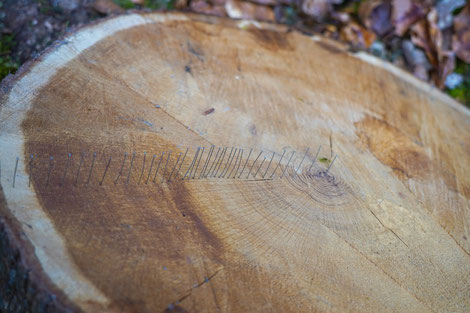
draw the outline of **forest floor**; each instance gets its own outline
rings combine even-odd
[[[250,19],[285,24],[307,33],[316,33],[348,43],[352,49],[366,51],[375,55],[411,72],[420,79],[428,82],[470,107],[470,4],[465,0],[248,0],[244,1],[240,0],[0,0],[0,79],[15,72],[21,64],[36,56],[48,46],[65,35],[69,30],[108,15],[124,13],[128,10],[179,10],[226,17]]]

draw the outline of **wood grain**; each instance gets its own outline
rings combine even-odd
[[[364,54],[349,54],[343,46],[320,37],[309,37],[280,26],[212,18],[195,15],[154,13],[120,16],[76,31],[4,84],[0,110],[1,210],[3,235],[18,252],[23,271],[35,273],[30,284],[36,286],[38,301],[48,301],[48,311],[121,312],[367,312],[469,312],[470,304],[470,112],[446,96],[401,71]],[[239,179],[180,179],[199,146],[208,150],[210,146],[244,148],[245,157],[250,148],[267,156],[259,173],[264,173],[273,152],[277,161],[285,150],[287,155],[273,180]],[[168,169],[174,167],[178,153],[184,153],[187,146],[191,151],[176,179],[142,183],[142,168],[147,169],[152,155],[172,151]],[[130,159],[134,150],[133,168],[116,179],[125,151]],[[291,152],[298,151],[284,177],[279,177]],[[311,171],[307,171],[319,146],[323,148]],[[303,167],[295,171],[306,148],[310,148]],[[331,160],[337,154],[337,159],[330,169],[319,158]],[[101,180],[110,156],[109,175]],[[35,155],[34,166],[30,166],[30,154]]]

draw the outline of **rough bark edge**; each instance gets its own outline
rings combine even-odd
[[[63,45],[67,44],[67,40],[75,34],[86,29],[91,28],[109,20],[121,17],[121,16],[137,14],[142,16],[168,13],[172,15],[181,15],[189,18],[190,20],[203,23],[224,25],[229,27],[242,29],[239,23],[246,23],[247,27],[257,28],[282,32],[288,32],[293,30],[308,37],[315,35],[306,32],[294,29],[286,25],[239,19],[234,19],[226,17],[220,17],[209,15],[183,11],[158,11],[138,10],[130,10],[119,14],[111,14],[105,17],[94,20],[86,24],[74,26],[69,29],[50,45],[31,59],[22,64],[14,74],[9,74],[0,81],[0,107],[5,100],[15,83],[28,74],[35,64],[41,62],[46,55]],[[343,45],[347,50],[347,46],[340,42],[334,41],[335,43]],[[321,39],[329,40],[327,37]]]
[[[80,310],[66,300],[65,296],[61,291],[56,289],[43,272],[38,262],[34,257],[34,249],[21,230],[21,226],[7,213],[3,190],[0,186],[0,312],[11,313],[29,312],[46,313],[69,313],[80,312]]]
[[[432,95],[448,105],[452,108],[470,115],[470,110],[462,104],[440,90],[426,82],[420,80],[407,71],[396,66],[391,63],[366,52],[360,51],[352,51],[348,45],[342,42],[328,38],[318,34],[286,25],[273,23],[214,16],[186,11],[159,11],[137,10],[129,10],[124,13],[118,14],[112,14],[106,17],[94,20],[84,25],[79,25],[71,28],[58,39],[32,59],[22,64],[15,74],[8,74],[0,83],[0,107],[5,100],[14,84],[27,74],[34,65],[39,62],[50,52],[67,43],[67,39],[76,33],[86,29],[91,28],[103,22],[122,16],[136,14],[143,16],[147,15],[162,14],[168,13],[174,15],[183,15],[193,21],[206,23],[223,25],[234,28],[245,29],[260,29],[276,31],[281,33],[294,31],[300,34],[310,38],[317,42],[321,42],[331,45],[337,49],[354,57],[368,64],[382,69],[391,74],[412,84],[417,88]]]

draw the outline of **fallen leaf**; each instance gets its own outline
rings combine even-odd
[[[177,9],[183,9],[188,7],[188,0],[175,0],[174,4],[174,8]]]
[[[358,12],[360,19],[365,26],[369,29],[375,32],[378,36],[383,36],[390,32],[393,28],[393,26],[390,19],[391,15],[391,6],[389,2],[390,1],[373,0],[369,1],[365,1],[361,2]]]
[[[227,0],[225,4],[225,10],[228,16],[232,18],[242,19],[259,20],[275,22],[274,12],[271,8],[247,2],[235,0]]]
[[[325,30],[331,33],[336,33],[338,30],[336,26],[335,25],[327,24],[325,26]]]
[[[452,34],[450,29],[441,29],[438,25],[438,13],[436,8],[434,8],[428,13],[427,18],[429,30],[429,36],[433,46],[436,55],[437,61],[437,75],[433,78],[436,84],[440,89],[444,88],[445,84],[446,77],[454,70],[455,66],[455,55],[451,48],[451,44]]]
[[[337,11],[332,11],[330,14],[333,19],[338,21],[344,24],[349,23],[351,20],[351,18],[349,14],[350,13]]]
[[[366,49],[370,47],[375,40],[377,36],[372,32],[363,27],[356,23],[351,22],[342,28],[340,33],[341,39],[348,42],[356,48],[362,49]]]
[[[428,71],[432,69],[431,65],[426,57],[425,53],[414,45],[411,41],[405,39],[402,43],[402,47],[404,56],[407,63],[412,69],[415,76],[421,80],[428,81],[429,77]]]
[[[294,4],[301,2],[301,11],[305,14],[313,18],[317,22],[323,22],[329,17],[339,20],[349,19],[347,12],[343,12],[335,11],[333,5],[337,5],[342,4],[344,0],[288,0]]]
[[[220,6],[224,6],[226,2],[226,0],[212,0],[208,2],[211,3],[213,5]]]
[[[399,36],[403,36],[412,24],[426,16],[426,11],[425,7],[419,4],[412,0],[393,0],[392,5],[392,22],[395,28],[395,34]]]
[[[208,1],[202,0],[194,0],[190,2],[190,9],[195,12],[209,15],[213,15],[221,17],[225,17],[226,15],[225,9],[224,6],[218,5],[212,5],[207,2]]]
[[[332,7],[331,3],[327,0],[304,0],[302,3],[302,11],[307,15],[313,18],[315,21],[320,22],[324,21],[329,14],[332,9]]]
[[[454,71],[456,65],[455,54],[451,51],[447,51],[442,54],[439,64],[438,71],[436,78],[434,79],[438,88],[443,89],[445,88],[445,84],[448,76]]]
[[[124,9],[119,6],[111,0],[95,0],[92,5],[93,9],[97,11],[99,13],[106,15],[113,13],[120,13],[124,12]]]
[[[440,29],[444,29],[449,27],[452,26],[453,18],[453,12],[457,9],[462,7],[466,4],[466,0],[441,0],[436,3],[436,10],[438,14],[438,20],[437,24]]]
[[[421,20],[413,25],[411,28],[411,42],[424,50],[428,59],[434,67],[435,71],[433,75],[433,80],[438,88],[444,88],[446,79],[449,74],[452,73],[455,67],[455,53],[451,50],[452,42],[452,34],[451,29],[440,29],[438,25],[438,11],[434,8],[430,10],[425,19]]]
[[[257,4],[264,5],[269,5],[273,6],[277,4],[277,1],[275,0],[251,0],[251,2],[253,2]]]
[[[454,19],[454,31],[455,33],[453,37],[453,50],[460,59],[467,63],[470,63],[470,5],[467,5]]]
[[[432,63],[437,64],[437,60],[435,60],[431,41],[429,37],[428,24],[426,20],[421,20],[413,25],[410,32],[411,38],[412,43],[417,46],[422,48],[425,51]]]

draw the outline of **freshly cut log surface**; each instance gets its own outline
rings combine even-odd
[[[287,27],[185,14],[134,14],[112,18],[77,30],[2,83],[0,109],[0,303],[2,312],[457,312],[470,312],[470,112],[447,96],[393,66],[361,53],[353,54],[336,42],[291,31]]]

